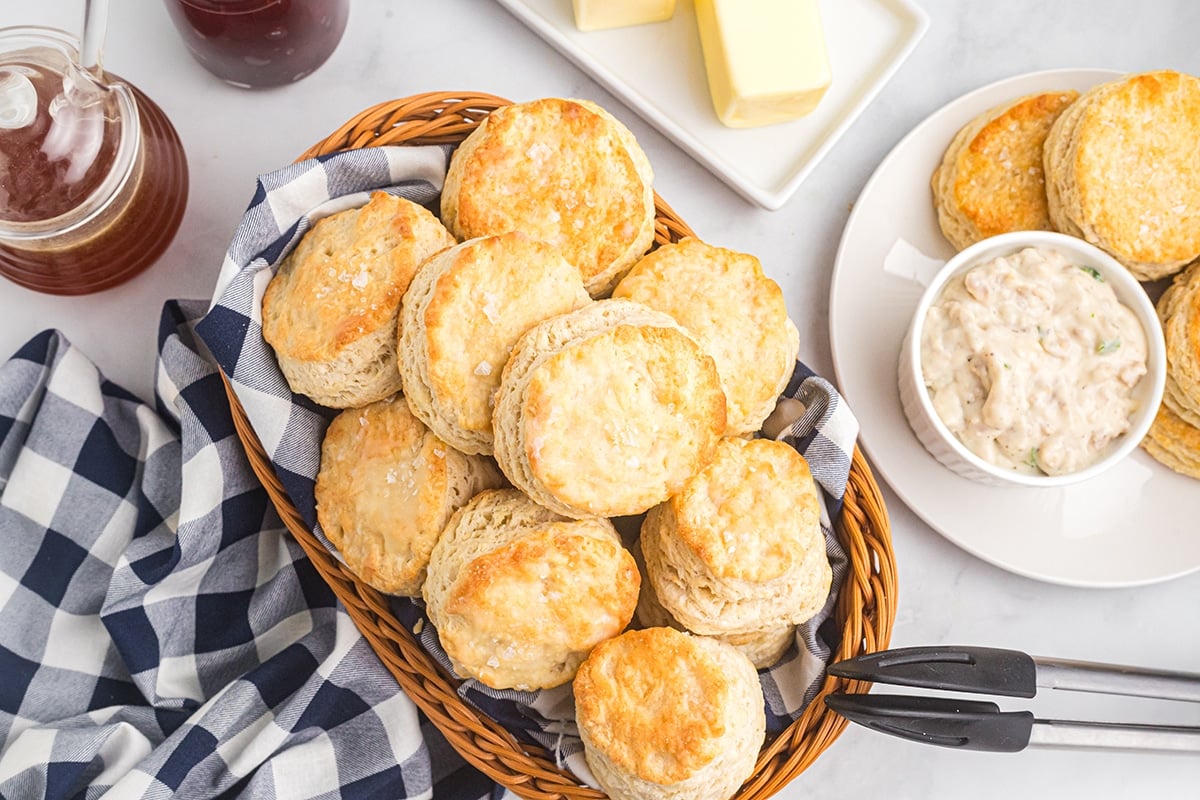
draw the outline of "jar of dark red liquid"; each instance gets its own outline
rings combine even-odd
[[[246,88],[275,86],[297,81],[321,66],[335,50],[343,34],[349,14],[349,0],[164,0],[172,18],[195,59],[216,76],[234,85]]]
[[[77,41],[64,32],[46,28],[0,28],[0,275],[31,289],[58,294],[82,294],[112,287],[143,271],[166,249],[178,228],[186,203],[188,180],[186,162],[178,136],[160,108],[134,87],[113,74],[88,72],[80,67]]]

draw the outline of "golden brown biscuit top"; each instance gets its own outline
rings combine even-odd
[[[712,450],[725,427],[725,402],[714,363],[689,336],[675,328],[622,324],[559,351],[538,366],[532,374],[522,402],[526,454],[532,472],[551,494],[570,505],[601,516],[649,508],[673,493],[711,457]]]
[[[488,116],[483,137],[462,167],[455,224],[462,235],[472,237],[518,229],[561,250],[567,261],[578,266],[586,284],[625,254],[638,237],[647,218],[653,218],[653,202],[649,184],[639,165],[613,120],[579,102],[554,97],[497,109]]]
[[[634,300],[671,316],[714,358],[726,393],[728,418],[732,426],[756,414],[763,405],[774,400],[781,375],[791,375],[795,346],[789,335],[789,321],[784,296],[778,284],[764,274],[759,260],[755,256],[716,247],[694,238],[686,238],[677,243],[661,246],[640,260],[614,289],[613,297]]]
[[[535,656],[521,651],[527,643],[539,653],[585,651],[601,641],[619,634],[632,617],[640,586],[640,576],[631,554],[623,548],[610,523],[599,518],[545,523],[465,565],[446,600],[444,614],[459,617],[452,630],[443,630],[443,635],[456,637],[452,646],[459,660],[474,661],[499,669]]]
[[[1133,75],[1099,88],[1086,106],[1077,127],[1073,167],[1083,217],[1104,241],[1104,246],[1123,260],[1154,263],[1188,261],[1200,252],[1200,79],[1170,70]]]
[[[755,582],[771,581],[802,565],[819,523],[819,504],[816,487],[806,460],[794,449],[785,443],[764,439],[722,438],[710,463],[684,485],[683,489],[668,501],[676,523],[676,534],[717,577]]]
[[[412,415],[403,399],[394,398],[342,412],[330,423],[323,440],[321,469],[316,482],[316,510],[324,531],[358,571],[386,570],[388,581],[404,583],[418,575],[444,519],[448,477],[446,458],[449,448]],[[420,563],[406,563],[418,554]],[[374,573],[363,579],[374,580]]]
[[[453,264],[438,278],[424,316],[429,367],[427,376],[434,395],[452,399],[459,427],[473,431],[491,431],[491,400],[512,347],[520,335],[542,319],[573,310],[591,301],[579,272],[553,248],[522,233],[514,232],[476,239],[455,247]]]
[[[455,240],[430,211],[408,200],[376,191],[365,206],[344,211],[319,220],[286,259],[268,286],[263,301],[263,336],[271,345],[295,359],[324,360],[333,357],[342,347],[374,332],[397,315],[401,299],[419,265],[430,255],[454,244]]]
[[[983,126],[957,157],[953,193],[961,211],[978,228],[981,238],[1009,231],[1047,229],[1051,228],[1047,206],[1043,160],[1043,146],[1050,128],[1063,110],[1079,97],[1074,90],[1035,94],[1018,100],[1002,110]]]
[[[687,779],[718,756],[729,743],[722,741],[727,727],[720,711],[726,706],[731,690],[724,666],[705,645],[715,644],[669,628],[658,627],[627,632],[596,647],[577,673],[574,685],[578,716],[587,723],[592,743],[617,766],[645,780],[668,785]]]

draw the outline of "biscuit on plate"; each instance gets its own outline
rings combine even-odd
[[[931,181],[939,225],[947,240],[960,250],[981,239],[1007,232],[1023,230],[1054,230],[1048,213],[1043,166],[1043,144],[1054,121],[1080,95],[1072,90],[1031,94],[989,109],[959,130],[949,146]]]
[[[1163,326],[1167,360],[1166,388],[1163,401],[1181,420],[1194,427],[1200,427],[1200,261],[1177,275],[1157,303],[1158,314]]]
[[[571,680],[580,664],[595,645],[620,633],[631,621],[641,580],[631,554],[624,549],[612,524],[603,518],[568,520],[533,502],[519,492],[511,489],[482,492],[452,516],[433,552],[424,591],[428,614],[458,675],[475,678],[492,688],[530,690],[561,685]]]
[[[350,569],[368,584],[385,593],[419,597],[431,551],[451,513],[481,490],[502,485],[504,480],[490,459],[466,455],[447,446],[414,417],[402,399],[393,397],[362,408],[343,411],[330,424],[323,439],[321,465],[315,483],[316,515],[328,539],[335,545]]]
[[[721,440],[711,461],[668,500],[650,511],[643,522],[640,541],[648,578],[661,605],[688,630],[705,635],[740,634],[776,630],[785,625],[803,623],[818,612],[828,597],[832,575],[825,548],[817,489],[806,460],[789,445],[775,440],[728,438]]]
[[[542,319],[570,311],[591,301],[577,269],[550,246],[516,232],[470,240],[431,257],[419,270],[402,302],[399,348],[399,363],[404,394],[414,413],[445,441],[466,453],[492,453],[492,400],[510,350],[520,335]]]
[[[752,775],[765,733],[764,696],[753,664],[733,647],[711,638],[693,636],[667,627],[629,631],[596,647],[580,668],[574,683],[577,722],[588,766],[599,785],[614,800],[677,800],[695,798],[726,800]]]
[[[1175,414],[1167,404],[1163,403],[1159,408],[1154,421],[1140,444],[1153,458],[1176,472],[1194,478],[1200,479],[1200,427],[1193,426]]]
[[[652,166],[630,131],[600,106],[585,100],[547,98],[500,108],[490,113],[452,154],[441,199],[441,217],[459,240],[520,230],[559,249],[567,261],[577,266],[592,297],[605,295],[625,271],[648,250],[653,241],[655,214]]]
[[[764,274],[759,260],[751,255],[716,247],[694,238],[686,238],[677,243],[661,246],[640,260],[614,289],[613,297],[636,301],[672,316],[715,360],[727,402],[727,435],[756,432],[772,410],[794,371],[799,345],[798,331],[788,316],[785,300],[778,284]]]
[[[774,628],[749,633],[716,635],[712,637],[733,646],[749,658],[757,670],[768,668],[778,662],[794,642],[796,626],[788,623]],[[680,630],[687,630],[660,603],[654,591],[653,585],[646,577],[644,557],[641,553],[640,543],[636,542],[630,549],[643,577],[634,618],[640,627],[670,627]]]
[[[262,304],[262,337],[274,348],[280,368],[293,391],[331,408],[360,407],[389,396],[401,389],[396,350],[400,301],[419,265],[432,254],[455,244],[455,240],[431,212],[408,200],[376,191],[365,206],[340,212],[319,220],[285,259],[267,287]]]
[[[664,501],[708,461],[725,425],[725,401],[715,363],[669,316],[628,300],[601,300],[539,323],[518,340],[503,371],[493,416],[496,461],[510,481],[536,501],[569,517],[634,515]]]
[[[1084,239],[1110,253],[1142,281],[1169,276],[1200,255],[1200,88],[1200,79],[1171,70],[1130,75],[1092,88],[1064,112],[1054,124],[1045,142],[1044,159],[1049,216],[1058,230]]]

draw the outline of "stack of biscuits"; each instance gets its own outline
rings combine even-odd
[[[773,665],[793,642],[795,626],[814,616],[829,594],[831,572],[819,523],[820,505],[808,465],[792,447],[772,439],[723,438],[712,461],[686,483],[682,490],[646,514],[638,544],[646,576],[638,608],[638,618],[645,625],[663,625],[715,637],[740,649],[759,669]]]
[[[794,641],[794,627],[820,610],[829,594],[830,570],[819,525],[816,488],[805,460],[790,446],[754,438],[792,374],[800,341],[781,292],[754,257],[690,239],[652,249],[656,213],[650,163],[625,125],[591,102],[549,98],[497,109],[452,153],[438,214],[387,193],[318,221],[281,265],[263,296],[263,333],[293,391],[341,411],[326,430],[315,492],[319,525],[353,572],[380,591],[421,600],[456,673],[497,689],[538,690],[575,681],[585,752],[599,783],[613,798],[653,796],[729,797],[750,773],[763,740],[763,697],[754,667],[773,664]],[[646,567],[639,569],[637,533],[622,538],[611,520],[645,515]],[[660,617],[629,631],[638,604],[659,608]],[[655,683],[661,702],[642,703],[636,687]],[[680,736],[646,738],[670,727]]]
[[[1044,155],[1048,204],[1052,222],[1059,231],[1081,237],[1112,255],[1141,280],[1154,280],[1172,275],[1200,255],[1200,79],[1177,72],[1162,71],[1130,76],[1092,88],[1067,109],[1055,123],[1046,139]]]
[[[1150,282],[1177,276],[1158,306],[1168,345],[1168,390],[1156,421],[1142,445],[1152,456],[1183,474],[1200,477],[1200,389],[1193,375],[1200,357],[1200,341],[1187,333],[1195,305],[1194,274],[1200,253],[1200,78],[1172,70],[1132,74],[1096,86],[1083,93],[1056,91],[1025,96],[985,112],[958,131],[932,176],[933,200],[943,235],[957,250],[995,234],[1019,230],[1055,230],[1084,239],[1113,256],[1141,281]]]
[[[1023,96],[984,112],[957,131],[930,181],[939,225],[946,239],[958,250],[992,235],[1019,230],[1054,230],[1080,237],[1108,252],[1142,281],[1170,276],[1200,256],[1200,159],[1195,158],[1200,142],[1200,79],[1171,70],[1129,75],[1094,87],[1086,92],[1052,91]]]
[[[1179,273],[1158,301],[1157,310],[1164,329],[1167,357],[1167,373],[1164,397],[1155,419],[1142,445],[1155,459],[1179,473],[1200,479],[1200,262]]]

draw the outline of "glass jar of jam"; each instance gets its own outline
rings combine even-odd
[[[168,11],[194,58],[216,76],[229,83],[244,88],[278,86],[299,80],[321,66],[335,50],[343,34],[349,14],[349,0],[165,0]]]
[[[178,136],[161,109],[132,85],[107,72],[97,76],[80,68],[76,41],[64,32],[46,28],[0,28],[0,275],[31,289],[56,294],[82,294],[110,288],[140,273],[158,258],[172,240],[183,216],[188,184],[186,161]]]

